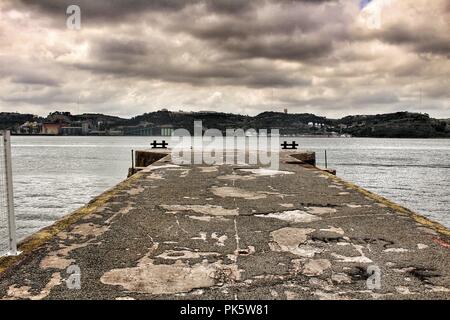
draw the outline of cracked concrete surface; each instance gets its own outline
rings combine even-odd
[[[121,300],[144,299],[420,299],[450,299],[450,239],[448,231],[383,199],[310,166],[292,163],[287,153],[281,156],[280,170],[226,165],[204,166],[173,165],[167,157],[148,167],[108,193],[108,197],[93,202],[84,209],[89,213],[68,224],[43,244],[33,247],[30,240],[22,245],[26,252],[0,274],[0,299],[102,299]],[[74,264],[80,268],[81,289],[68,289],[66,282],[70,276],[66,269]],[[368,268],[376,266],[381,271],[380,288],[368,288]],[[37,238],[49,233],[44,230]]]

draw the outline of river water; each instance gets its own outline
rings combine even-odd
[[[12,142],[14,183],[18,236],[22,239],[57,220],[85,204],[91,199],[126,178],[127,171],[131,164],[131,149],[146,149],[154,138],[146,137],[31,137],[14,136]],[[318,166],[324,165],[324,150],[327,150],[329,167],[336,169],[339,176],[450,227],[450,141],[435,139],[371,139],[349,138],[282,138],[283,140],[296,141],[302,149],[317,151]]]

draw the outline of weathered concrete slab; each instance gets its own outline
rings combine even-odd
[[[450,234],[448,230],[386,200],[311,166],[302,166],[284,153],[280,170],[276,171],[247,166],[178,166],[171,163],[169,157],[160,160],[104,194],[84,208],[24,242],[20,248],[25,251],[19,259],[1,259],[0,296],[5,299],[300,299],[450,299]],[[367,268],[381,270],[381,289],[367,288]],[[79,268],[81,275],[81,290],[69,289],[65,280],[72,285],[77,278],[70,275]]]

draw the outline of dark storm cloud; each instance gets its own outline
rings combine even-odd
[[[119,17],[124,17],[131,14],[135,14],[144,12],[148,10],[155,11],[177,11],[182,9],[186,6],[195,2],[195,0],[93,0],[79,0],[75,1],[71,0],[19,0],[24,6],[36,9],[44,13],[55,15],[60,15],[66,11],[67,7],[74,4],[80,6],[84,15],[90,18],[116,19]]]
[[[300,61],[315,59],[331,52],[333,47],[331,42],[326,39],[314,38],[297,38],[285,39],[278,37],[274,39],[252,39],[243,42],[235,41],[230,41],[225,44],[224,48],[237,54],[241,58],[253,58],[257,57],[271,59],[276,59]]]
[[[32,7],[51,14],[59,14],[65,11],[69,5],[77,5],[81,7],[86,14],[92,17],[106,17],[115,18],[135,13],[142,13],[146,11],[178,11],[188,6],[202,4],[206,6],[209,12],[214,13],[223,13],[234,14],[244,12],[250,10],[255,7],[263,5],[269,0],[94,0],[79,0],[75,1],[71,0],[18,0],[23,4],[29,7]],[[286,5],[297,3],[302,3],[319,4],[325,2],[334,2],[337,0],[277,0],[277,2]]]
[[[150,49],[148,44],[144,41],[136,39],[119,39],[101,38],[93,41],[94,45],[91,54],[99,61],[121,61],[131,63],[134,61],[138,62],[146,58],[150,53]]]
[[[273,60],[299,61],[320,59],[332,52],[334,43],[348,39],[346,16],[342,7],[324,5],[337,2],[333,1],[286,1],[254,1],[253,10],[246,11],[245,15],[235,15],[215,16],[212,20],[209,12],[205,12],[192,19],[191,12],[180,13],[181,20],[190,21],[181,28],[176,20],[159,20],[164,30],[173,34],[187,34],[222,52],[235,59],[244,59],[263,58]]]
[[[163,61],[162,57],[156,56],[147,60],[135,60],[131,58],[117,60],[115,53],[108,56],[103,55],[103,59],[92,63],[85,63],[75,64],[74,67],[78,69],[88,71],[94,74],[114,75],[119,78],[131,78],[145,80],[158,80],[175,83],[184,83],[196,86],[212,86],[216,85],[229,86],[234,86],[238,85],[250,88],[286,88],[306,86],[311,84],[311,80],[304,77],[295,76],[273,69],[269,73],[267,68],[261,68],[234,64],[236,63],[229,64],[196,66],[192,66],[184,64],[179,64],[169,61]]]
[[[404,25],[397,24],[376,34],[377,38],[385,42],[395,45],[405,45],[409,46],[419,53],[427,53],[447,56],[450,57],[450,37],[442,30],[436,30],[422,26],[420,29],[416,28],[412,28]]]
[[[59,85],[57,80],[41,75],[33,75],[27,74],[29,75],[20,75],[12,78],[12,82],[17,84],[36,85],[40,85],[52,87],[57,86]]]
[[[259,1],[233,0],[94,0],[80,0],[76,1],[70,0],[19,0],[27,9],[31,8],[42,13],[60,17],[62,12],[64,14],[68,6],[74,4],[80,6],[85,22],[91,24],[122,21],[123,22],[145,14],[154,12],[171,13],[178,12],[189,6],[198,5],[203,5],[207,12],[217,14],[240,14],[251,10]],[[264,2],[265,0],[260,1],[260,3]]]
[[[209,12],[213,12],[225,14],[240,14],[248,11],[252,9],[253,7],[258,5],[258,1],[228,0],[211,0],[209,1],[203,1],[207,7]]]
[[[164,45],[161,40],[148,42],[129,36],[124,37],[117,36],[108,38],[99,37],[94,39],[91,43],[89,54],[90,61],[73,64],[75,68],[97,74],[111,75],[122,78],[133,78],[145,80],[160,80],[168,82],[183,83],[200,86],[226,85],[254,88],[274,87],[285,88],[310,85],[312,81],[304,76],[300,76],[280,70],[270,63],[261,64],[246,62],[245,59],[252,58],[265,55],[268,59],[277,58],[296,58],[311,58],[331,49],[329,43],[304,41],[300,46],[298,42],[286,46],[287,41],[282,40],[276,45],[276,49],[264,48],[256,48],[257,44],[249,43],[250,47],[244,48],[231,48],[232,44],[227,44],[229,52],[234,50],[234,56],[219,54],[212,58],[203,57],[198,63],[191,63],[183,61],[183,51],[176,47]],[[201,55],[203,49],[199,49]]]

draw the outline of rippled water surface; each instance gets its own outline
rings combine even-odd
[[[148,148],[152,138],[146,137],[21,137],[15,136],[12,140],[13,145],[15,196],[18,232],[20,239],[46,226],[83,205],[91,199],[126,178],[128,168],[131,164],[131,149]],[[450,227],[450,140],[361,139],[311,138],[281,138],[288,141],[296,140],[301,148],[316,151],[319,165],[323,165],[324,149],[328,154],[328,163],[330,167],[337,169],[339,176],[386,197],[425,215]]]

